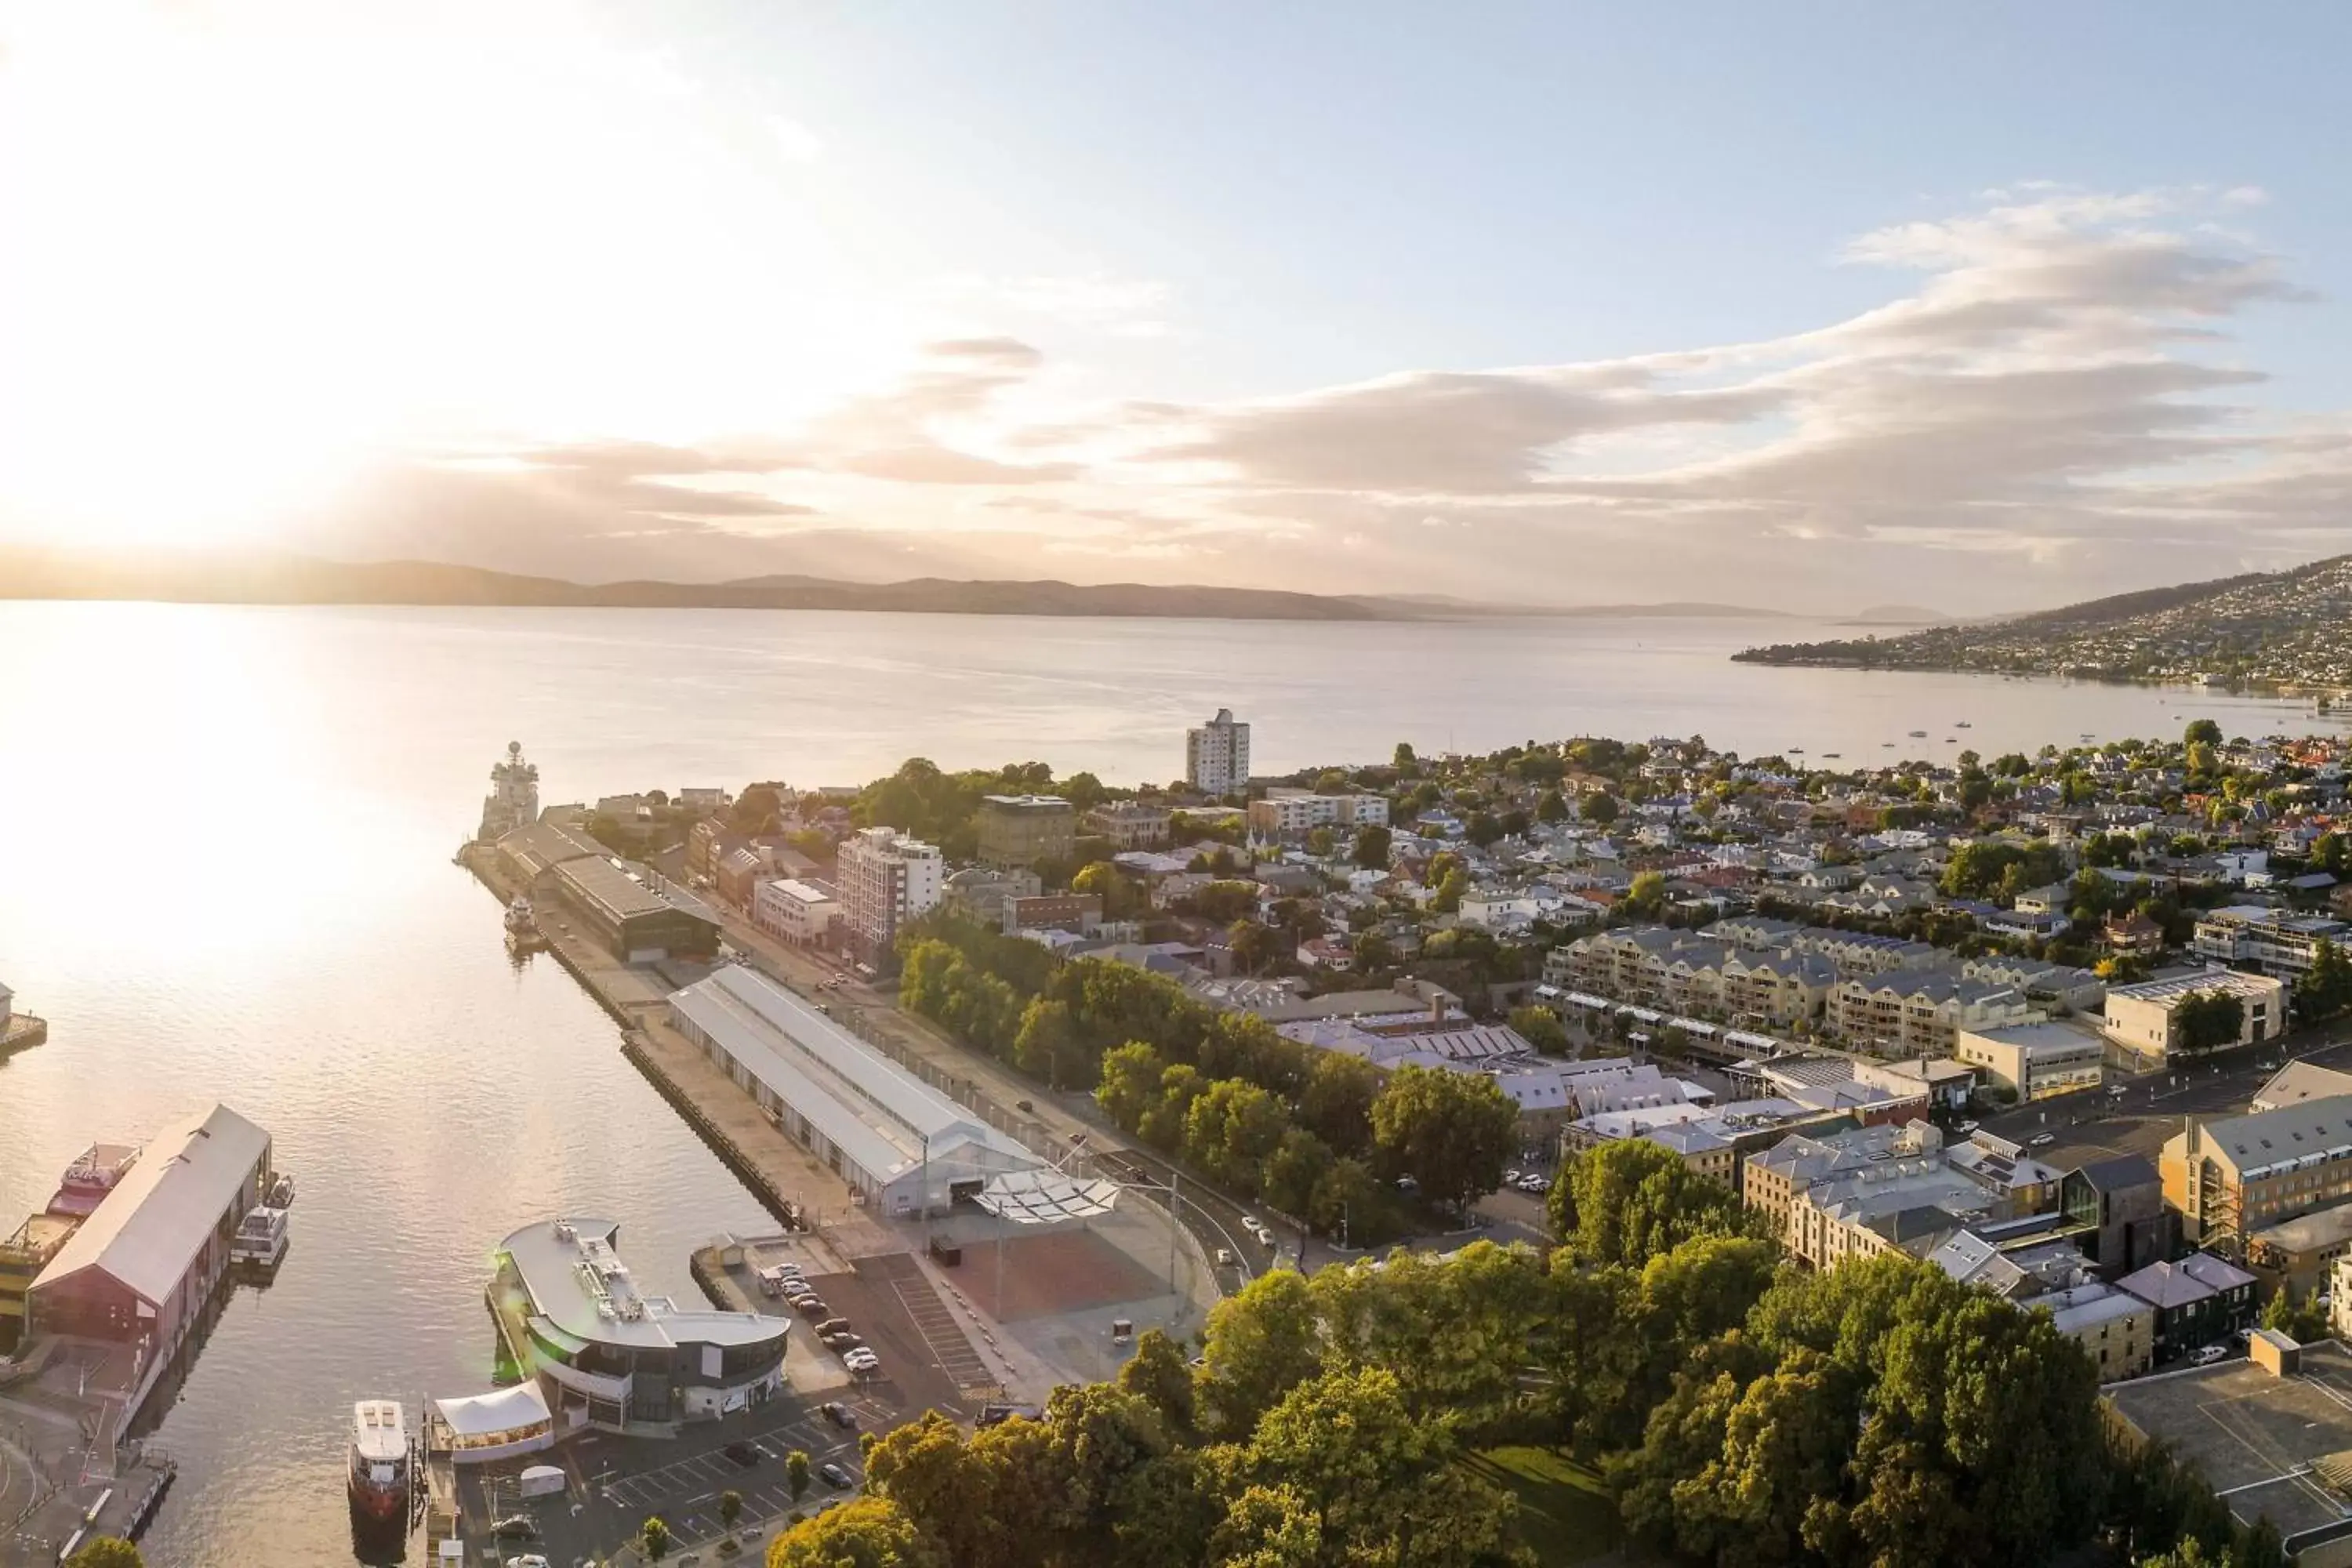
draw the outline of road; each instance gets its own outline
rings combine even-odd
[[[2118,1154],[2135,1153],[2155,1162],[2165,1142],[2182,1131],[2186,1117],[2242,1114],[2258,1088],[2290,1060],[2305,1060],[2352,1072],[2352,1044],[2340,1027],[2327,1031],[2313,1031],[2217,1053],[2198,1062],[2141,1079],[2125,1080],[2121,1094],[2095,1090],[2053,1099],[1984,1119],[1983,1130],[2025,1143],[2045,1133],[2054,1135],[2054,1143],[2031,1150],[2035,1159],[2063,1168]]]

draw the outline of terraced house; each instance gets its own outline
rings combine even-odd
[[[1899,970],[1845,982],[1831,993],[1827,1016],[1828,1027],[1849,1046],[1887,1056],[1951,1055],[1960,1030],[1980,1030],[2030,1022],[2041,1016],[2021,992],[1995,982],[1969,978],[1955,972]]]

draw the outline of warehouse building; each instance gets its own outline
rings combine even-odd
[[[780,1128],[816,1153],[873,1211],[893,1217],[946,1211],[957,1199],[974,1196],[992,1175],[1035,1169],[1041,1163],[1025,1146],[912,1076],[782,986],[742,966],[730,965],[670,996],[671,1023],[766,1109]]]
[[[27,1292],[26,1308],[32,1333],[70,1335],[136,1346],[139,1373],[125,1408],[134,1412],[201,1319],[204,1309],[229,1270],[231,1241],[246,1215],[259,1204],[272,1176],[269,1134],[226,1107],[219,1104],[160,1129],[82,1223],[47,1261]]]
[[[518,886],[528,887],[559,865],[582,858],[604,857],[610,852],[586,834],[554,821],[540,821],[512,829],[497,839],[495,860],[501,872]]]
[[[680,1308],[671,1298],[644,1293],[617,1253],[617,1221],[581,1218],[536,1223],[509,1236],[498,1250],[490,1297],[511,1356],[538,1377],[559,1431],[584,1424],[613,1431],[665,1430],[677,1421],[714,1417],[763,1403],[781,1389],[790,1320],[749,1312]]]
[[[656,963],[672,956],[707,957],[716,952],[721,927],[717,915],[697,899],[676,889],[652,888],[607,857],[570,859],[554,868],[555,889],[592,937],[625,963]]]

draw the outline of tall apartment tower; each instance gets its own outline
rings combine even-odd
[[[864,828],[840,844],[836,880],[845,927],[854,954],[878,968],[887,967],[900,926],[937,906],[943,897],[944,860],[939,848],[886,826]]]
[[[1186,778],[1193,787],[1208,794],[1220,795],[1244,791],[1250,775],[1250,725],[1234,721],[1230,710],[1221,708],[1207,724],[1188,730]]]

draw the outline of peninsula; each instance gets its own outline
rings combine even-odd
[[[2323,689],[2352,686],[2352,555],[2330,558],[2281,573],[2248,574],[2117,595],[1997,621],[1941,626],[1891,637],[1870,637],[1753,647],[1733,657],[1746,662],[1885,669],[1941,670],[2159,681],[2193,680],[2236,686]]]

